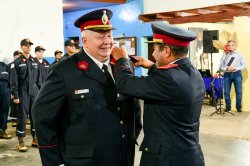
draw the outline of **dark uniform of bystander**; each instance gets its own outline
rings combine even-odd
[[[18,146],[19,151],[27,151],[27,148],[24,143],[24,138],[26,135],[26,121],[29,116],[31,123],[31,133],[33,137],[31,146],[37,146],[37,143],[35,135],[35,130],[33,124],[31,113],[31,107],[37,95],[42,83],[39,67],[39,64],[35,60],[30,54],[32,42],[28,39],[23,39],[20,44],[22,51],[22,55],[13,62],[15,63],[11,65],[11,86],[13,90],[14,103],[18,104],[17,125],[16,135],[18,136],[19,145]]]
[[[7,65],[3,62],[0,62],[0,138],[6,139],[10,139],[11,137],[12,136],[6,133],[7,125],[8,115],[9,111],[10,97],[10,91],[9,86],[10,88],[9,78],[9,74],[7,69]]]
[[[11,99],[10,102],[10,113],[9,115],[11,119],[12,125],[12,127],[16,127],[17,114],[18,108],[17,103],[16,105],[13,101],[14,97],[13,94],[13,90],[11,86],[10,88]],[[18,50],[15,50],[13,54],[14,60],[17,59],[21,54],[22,53]],[[10,63],[7,66],[8,72],[10,76],[11,70],[11,65],[14,64],[14,61]]]

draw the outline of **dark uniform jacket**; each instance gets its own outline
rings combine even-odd
[[[54,60],[54,61],[51,65],[57,64],[60,60]]]
[[[37,58],[34,58],[35,60],[39,65],[40,71],[42,82],[43,84],[44,82],[47,77],[49,71],[50,63],[45,59],[44,58],[41,64]]]
[[[128,128],[125,123],[120,118],[119,107],[117,107],[117,95],[115,85],[108,83],[108,79],[103,72],[86,54],[83,50],[78,53],[63,61],[61,61],[56,65],[52,66],[49,74],[33,106],[32,111],[33,118],[39,145],[40,154],[43,165],[58,165],[62,163],[72,166],[125,166],[127,162],[127,156],[128,140],[127,132]]]
[[[144,99],[144,113],[143,120],[144,138],[140,148],[142,152],[141,163],[142,166],[204,166],[204,157],[199,142],[199,121],[203,99],[205,92],[204,84],[200,74],[191,64],[188,58],[181,59],[173,64],[163,67],[157,69],[155,64],[149,71],[148,77],[138,77],[132,76],[128,66],[128,60],[123,58],[117,61],[115,67],[115,78],[118,90],[118,92],[126,94],[126,95]]]
[[[71,56],[67,53],[63,55],[60,60],[63,60],[69,58]]]
[[[10,84],[9,83],[9,74],[8,69],[6,64],[2,62],[0,62],[0,85],[8,86],[8,88]]]
[[[18,99],[19,97],[19,93],[26,93],[31,96],[36,96],[36,95],[38,92],[38,90],[41,86],[41,77],[39,69],[39,65],[31,55],[28,60],[24,55],[22,55],[18,58],[17,58],[11,66],[11,90],[13,94],[15,99]]]

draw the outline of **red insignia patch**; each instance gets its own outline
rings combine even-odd
[[[177,64],[170,64],[163,66],[157,68],[160,69],[167,69],[174,68],[180,66]]]
[[[78,62],[78,69],[86,71],[88,68],[88,63],[85,61],[80,61],[82,62]]]

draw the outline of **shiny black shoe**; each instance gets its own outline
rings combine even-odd
[[[231,112],[231,109],[227,109],[227,108],[223,111],[227,112]]]
[[[242,112],[242,110],[241,109],[237,109],[237,112]]]

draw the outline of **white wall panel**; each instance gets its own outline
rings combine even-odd
[[[12,55],[14,51],[20,49],[20,41],[25,38],[29,38],[35,44],[32,47],[32,54],[34,57],[34,48],[38,45],[42,45],[46,48],[45,55],[46,57],[54,56],[54,51],[58,49],[63,50],[63,44],[64,40],[63,33],[63,17],[62,0],[0,0],[0,32],[1,36],[0,41],[0,60],[3,60],[7,63],[12,60]]]

